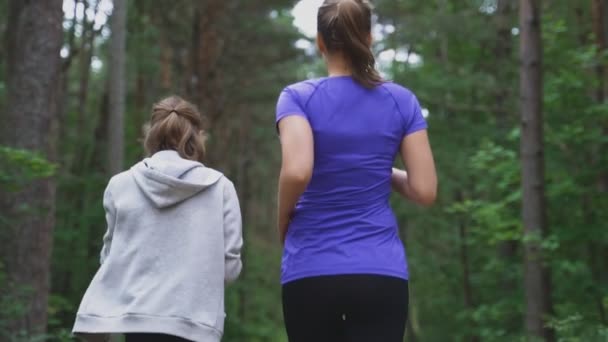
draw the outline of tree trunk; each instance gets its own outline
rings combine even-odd
[[[125,73],[126,53],[126,38],[127,8],[126,0],[114,0],[114,7],[110,23],[112,32],[110,48],[110,61],[109,70],[110,74],[109,91],[109,103],[110,107],[108,131],[109,144],[108,149],[108,161],[109,173],[113,175],[123,171],[124,157],[124,118],[126,91],[126,77]]]
[[[7,106],[1,127],[0,144],[37,151],[51,160],[55,159],[54,127],[57,119],[58,85],[61,69],[60,50],[63,38],[62,15],[62,0],[33,1],[11,0],[9,4],[9,25],[11,32],[8,39],[7,88]],[[2,294],[13,298],[19,294],[24,295],[25,312],[23,316],[12,319],[9,324],[12,332],[24,331],[30,334],[42,333],[46,331],[49,287],[50,260],[53,239],[55,192],[56,187],[53,178],[34,182],[17,193],[0,192],[0,200],[5,218],[10,219],[10,227],[2,227],[2,231],[9,235],[0,252],[5,262],[11,291]]]
[[[95,53],[95,39],[102,29],[95,30],[94,25],[94,19],[97,15],[99,11],[100,0],[96,0],[94,5],[93,16],[93,20],[89,21],[86,15],[82,19],[82,32],[80,46],[79,71],[79,82],[76,111],[77,115],[76,124],[76,139],[79,143],[74,152],[74,156],[69,166],[73,173],[77,174],[85,169],[85,156],[91,143],[90,134],[90,127],[86,126],[90,119],[89,110],[87,106],[89,95],[89,88],[92,58]],[[87,1],[84,1],[85,14],[89,5]]]
[[[607,78],[608,74],[605,61],[605,56],[607,45],[607,23],[605,19],[608,9],[604,0],[591,0],[591,9],[594,38],[597,51],[597,64],[595,68],[596,86],[594,93],[595,99],[598,105],[605,104],[608,93],[608,82]],[[596,256],[601,253],[602,249],[606,251],[606,246],[590,241],[588,248],[590,255],[590,264],[594,279],[597,284],[600,284],[602,280],[602,274],[605,270],[604,261]],[[584,194],[583,206],[584,220],[588,222],[593,222],[597,217],[594,212],[591,198],[592,194]],[[606,325],[608,322],[604,306],[602,292],[595,294],[598,311],[602,324]],[[600,171],[597,181],[597,189],[599,193],[608,191],[608,174],[604,171]],[[600,143],[596,151],[591,152],[591,165],[598,164],[597,156],[603,156],[606,150],[606,143]],[[608,127],[605,122],[603,128],[604,135],[608,135]]]
[[[469,262],[467,230],[465,224],[462,220],[459,223],[460,247],[460,256],[463,275],[463,287],[464,303],[465,307],[468,311],[472,311],[475,306],[473,298],[473,294],[472,287],[470,279],[470,271]],[[467,336],[466,340],[472,342],[476,342],[480,341],[480,337],[475,334],[471,333]]]
[[[239,112],[243,114],[238,127],[238,152],[237,157],[234,162],[236,169],[236,185],[240,192],[242,216],[245,222],[251,222],[254,220],[249,220],[252,213],[251,206],[252,196],[250,196],[250,155],[247,149],[251,146],[250,139],[251,141],[248,127],[251,127],[251,116],[242,105],[236,107]],[[241,321],[247,321],[247,312],[249,311],[248,302],[248,295],[247,290],[243,287],[239,287],[239,302],[240,302],[238,314]],[[243,268],[239,279],[244,282],[248,275],[246,268]],[[241,256],[243,260],[247,260],[248,248],[244,248]],[[243,240],[247,242],[248,233],[243,229]]]
[[[598,103],[604,103],[606,92],[606,68],[601,56],[606,48],[606,36],[604,24],[604,15],[605,7],[604,0],[592,0],[592,10],[591,12],[592,16],[594,37],[598,55],[598,63],[596,64],[595,71],[597,78],[597,84],[595,96]]]
[[[522,185],[523,195],[522,208],[525,243],[525,262],[524,281],[526,304],[525,327],[529,335],[542,338],[546,341],[554,341],[554,332],[546,326],[546,320],[552,312],[550,271],[544,260],[541,245],[542,238],[547,234],[546,208],[544,190],[545,181],[544,176],[543,123],[542,103],[543,99],[542,68],[541,13],[540,0],[520,0],[520,27],[521,33],[520,50],[521,58],[520,81],[521,117],[521,144],[520,148],[522,169]]]
[[[78,21],[77,11],[80,0],[74,0],[74,9],[72,15],[72,19],[68,33],[67,46],[68,55],[63,59],[60,76],[58,83],[59,92],[57,96],[58,101],[57,108],[58,136],[64,136],[65,123],[65,119],[67,115],[68,107],[68,88],[69,70],[76,55],[77,55],[78,51],[76,47],[76,28]]]
[[[222,54],[224,40],[222,27],[225,19],[225,0],[212,0],[214,1],[201,2],[200,15],[198,24],[199,34],[198,49],[197,58],[198,74],[196,75],[197,85],[198,104],[202,114],[208,118],[211,124],[217,120],[221,115],[223,107],[223,96],[221,78],[222,73],[219,66],[220,58]]]
[[[507,130],[511,128],[512,119],[510,109],[511,88],[510,84],[509,71],[508,65],[511,65],[513,48],[511,30],[512,26],[511,22],[514,6],[512,0],[498,0],[495,15],[496,37],[494,49],[494,65],[498,65],[494,72],[496,76],[498,85],[497,84],[495,96],[496,108],[495,117],[499,135],[499,139],[504,140]]]
[[[510,73],[511,68],[509,67],[515,63],[513,56],[513,37],[511,30],[513,25],[512,21],[515,7],[515,3],[511,0],[498,0],[495,15],[496,36],[494,50],[494,72],[497,83],[495,95],[495,100],[496,108],[495,112],[496,130],[497,134],[496,141],[501,144],[509,144],[507,138],[509,131],[515,125],[516,119],[516,115],[513,109],[512,76]],[[514,240],[501,241],[498,246],[497,253],[502,262],[506,265],[511,265],[517,262],[516,257],[518,241]],[[505,272],[501,275],[500,284],[500,294],[507,298],[513,294],[517,284],[510,272]],[[509,314],[506,318],[504,323],[506,328],[515,330],[519,327],[520,323],[518,314]]]
[[[474,310],[475,306],[473,295],[473,290],[471,282],[471,274],[470,270],[468,234],[465,219],[459,216],[458,221],[458,227],[460,243],[460,259],[462,270],[462,284],[464,304],[465,309],[470,312]],[[480,337],[473,333],[469,333],[466,337],[465,341],[478,342],[480,341]],[[455,192],[455,202],[464,202],[464,194],[460,191]],[[471,328],[473,323],[471,321]]]
[[[406,328],[406,342],[416,342],[419,340],[420,330],[420,326],[418,322],[418,313],[415,290],[410,284],[409,293],[410,298],[409,301],[408,316]]]
[[[97,125],[94,129],[94,137],[95,141],[108,141],[109,125],[109,106],[109,82],[106,82],[103,93],[101,96]],[[90,170],[94,169],[103,170],[107,173],[109,173],[108,167],[106,162],[106,158],[102,157],[108,154],[109,144],[93,144],[91,149],[89,148],[90,152],[85,153],[85,157],[83,162],[84,168]]]
[[[167,40],[166,34],[162,31],[160,39],[160,68],[161,88],[163,92],[169,92],[170,89],[172,89],[173,79],[172,71],[173,67],[173,51],[170,46]]]
[[[85,134],[85,127],[88,93],[91,65],[93,55],[95,54],[94,43],[97,33],[94,27],[94,18],[92,22],[88,22],[86,16],[84,16],[82,25],[83,29],[80,51],[81,49],[80,68],[77,113],[77,125],[79,134]],[[95,18],[99,10],[100,1],[97,0],[94,9],[94,16]],[[85,1],[85,11],[88,6],[87,1]]]
[[[606,67],[605,59],[604,55],[607,47],[607,23],[605,19],[607,7],[604,0],[592,0],[592,16],[594,36],[598,54],[598,61],[595,69],[597,85],[595,93],[595,97],[598,104],[602,104],[606,101],[606,97],[608,93],[608,82],[607,78],[608,74]],[[598,178],[598,189],[600,192],[604,192],[608,191],[608,173],[604,172],[601,172]],[[606,150],[606,144],[602,143],[599,147],[598,155],[603,155]],[[608,135],[608,124],[604,123],[602,128],[605,135]]]
[[[186,77],[186,87],[189,98],[195,101],[199,107],[201,103],[199,99],[198,86],[200,74],[199,59],[199,47],[201,40],[200,36],[201,32],[200,24],[201,16],[201,10],[198,5],[194,10],[194,14],[192,20],[192,27],[191,46],[189,56],[190,57],[187,70],[189,71],[190,77]]]

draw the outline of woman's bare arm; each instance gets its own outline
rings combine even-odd
[[[281,141],[282,157],[282,165],[279,179],[278,202],[278,228],[281,243],[284,243],[289,223],[291,216],[300,197],[303,193],[308,185],[312,176],[314,159],[313,138],[312,130],[309,123],[305,117],[293,115],[282,119],[279,123],[279,129]]]
[[[435,166],[427,132],[426,130],[421,130],[405,137],[402,142],[401,147],[401,155],[407,171],[397,169],[393,169],[391,180],[393,189],[398,192],[403,196],[420,205],[425,206],[431,206],[435,201],[437,193],[437,178]]]

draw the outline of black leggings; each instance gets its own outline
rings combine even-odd
[[[137,333],[129,333],[125,335],[125,342],[192,342],[192,341],[178,337],[170,335],[159,334]]]
[[[375,275],[338,275],[306,278],[287,283],[283,287],[282,293],[284,318],[287,332],[290,342],[403,342],[408,310],[408,281],[399,278]]]

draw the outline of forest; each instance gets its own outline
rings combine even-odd
[[[283,87],[303,79],[324,76],[326,71],[314,45],[317,0],[47,0],[43,1],[1,0],[0,9],[0,185],[0,341],[72,341],[71,330],[80,300],[99,264],[99,253],[106,228],[102,200],[108,178],[142,159],[142,129],[153,103],[166,95],[177,94],[195,103],[203,113],[209,137],[207,163],[233,179],[242,205],[244,233],[243,274],[227,291],[225,342],[287,342],[283,324],[279,278],[281,249],[276,230],[276,191],[281,156],[273,118],[277,98]],[[426,115],[440,183],[437,203],[430,209],[419,208],[395,196],[391,204],[398,218],[410,266],[410,303],[406,342],[489,341],[608,342],[608,5],[605,0],[375,0],[374,49],[383,78],[402,84],[417,94]]]

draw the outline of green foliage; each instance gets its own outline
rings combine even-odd
[[[580,313],[574,313],[562,319],[555,319],[550,324],[556,331],[559,337],[557,342],[600,342],[608,340],[608,327],[600,324],[589,324],[589,318],[585,319]]]
[[[8,193],[17,192],[37,180],[53,176],[57,168],[55,164],[49,162],[37,153],[26,150],[0,146],[0,191]],[[27,303],[34,294],[31,288],[22,286],[11,282],[6,273],[5,266],[2,260],[0,260],[0,340],[15,342],[37,340],[23,332],[11,332],[8,327],[10,321],[23,316],[27,309]],[[11,222],[4,214],[0,212],[0,236],[3,240]],[[42,336],[38,340],[43,341]]]
[[[591,39],[589,2],[576,1],[544,7],[543,34],[545,80],[544,85],[546,192],[550,235],[544,238],[522,235],[519,150],[517,34],[512,34],[510,43],[497,39],[495,1],[378,1],[381,22],[395,25],[395,31],[380,44],[380,49],[405,49],[422,57],[419,64],[395,63],[388,70],[392,78],[414,90],[423,106],[429,110],[430,133],[439,173],[440,195],[438,207],[424,213],[397,203],[397,216],[404,224],[412,276],[413,300],[417,314],[416,339],[422,341],[466,340],[474,335],[484,341],[524,341],[523,314],[525,306],[522,272],[522,245],[532,240],[540,242],[552,271],[555,312],[551,321],[561,341],[604,341],[607,307],[603,300],[608,292],[607,266],[608,250],[606,205],[608,197],[598,186],[598,178],[607,171],[605,148],[608,111],[605,103],[597,103],[592,96],[598,84],[595,69],[598,64],[606,62],[606,53],[600,54]],[[463,250],[467,251],[472,303],[465,304]],[[517,8],[506,17],[511,28],[517,28]],[[501,57],[496,55],[496,44],[511,45]],[[506,258],[503,247],[514,247]]]
[[[56,165],[50,163],[38,154],[27,150],[20,149],[16,149],[8,147],[0,146],[0,189],[12,192],[17,191],[34,180],[53,176],[56,170]]]
[[[12,333],[9,332],[8,327],[10,320],[21,316],[26,312],[25,303],[27,302],[27,298],[31,295],[31,290],[25,289],[27,288],[16,289],[14,284],[11,284],[7,278],[6,272],[2,263],[0,261],[0,293],[4,294],[9,293],[14,294],[10,296],[4,295],[0,295],[0,339],[3,340],[12,338]]]

